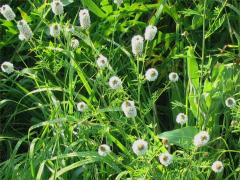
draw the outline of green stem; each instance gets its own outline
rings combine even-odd
[[[203,20],[203,27],[202,32],[203,30],[202,37],[202,49],[201,64],[201,72],[200,76],[201,74],[200,81],[200,88],[198,92],[198,103],[197,118],[199,121],[200,111],[200,104],[202,89],[203,73],[203,69],[205,58],[205,36],[206,16],[207,0],[204,0],[204,5]],[[200,127],[203,129],[206,127]],[[202,125],[203,124],[199,125],[202,126]]]

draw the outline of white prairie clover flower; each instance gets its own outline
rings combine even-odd
[[[173,157],[172,156],[172,155],[167,152],[163,153],[162,152],[159,156],[159,160],[161,164],[165,166],[169,166],[172,162]]]
[[[1,66],[2,71],[8,74],[10,74],[14,71],[14,67],[12,63],[6,61],[2,63]]]
[[[121,106],[121,108],[124,113],[126,117],[131,118],[135,117],[137,116],[137,112],[136,108],[134,104],[134,101],[130,101],[126,100],[128,101],[124,101]]]
[[[151,68],[147,70],[145,74],[145,78],[149,81],[155,81],[157,79],[158,75],[158,71],[154,68]]]
[[[70,24],[71,25],[66,26],[65,29],[66,32],[70,32],[73,33],[75,29],[74,30],[74,26]]]
[[[21,32],[18,37],[21,41],[24,41],[25,39],[25,37]]]
[[[84,10],[80,10],[79,15],[80,24],[83,29],[86,29],[90,27],[91,23],[89,12],[87,9],[82,9]]]
[[[122,86],[122,82],[120,78],[116,76],[112,76],[109,80],[109,86],[112,87],[110,88],[115,90],[121,88]]]
[[[108,145],[104,144],[100,145],[98,149],[98,153],[100,156],[104,156],[104,157],[108,155],[111,151],[110,147]]]
[[[220,161],[215,161],[212,165],[211,167],[212,169],[215,173],[219,173],[223,171],[224,167],[222,162]]]
[[[120,6],[123,2],[123,0],[114,0],[113,2],[118,6]]]
[[[187,115],[186,115],[183,113],[179,113],[176,118],[176,122],[179,124],[183,125],[184,124],[188,121],[188,119]]]
[[[136,56],[141,55],[143,51],[143,47],[144,41],[142,36],[141,35],[137,35],[133,37],[131,41],[132,49],[133,54]]]
[[[20,40],[24,40],[28,41],[29,40],[33,37],[33,33],[27,22],[25,20],[21,20],[17,22],[17,27],[19,31],[20,32],[19,37]]]
[[[77,109],[79,112],[83,112],[88,109],[88,107],[86,103],[84,102],[79,102],[77,105]]]
[[[169,75],[169,80],[172,82],[177,82],[179,79],[179,77],[177,73],[173,72],[172,71]]]
[[[145,30],[145,35],[144,33],[145,39],[146,40],[151,41],[155,38],[157,31],[157,27],[156,26],[148,25]]]
[[[193,142],[196,147],[200,147],[206,145],[210,139],[210,137],[207,131],[200,131],[199,133],[194,136],[194,138]]]
[[[96,62],[99,68],[102,69],[106,67],[107,67],[108,63],[108,59],[104,56],[100,54]]]
[[[76,39],[72,39],[71,42],[71,46],[74,50],[75,49],[79,47],[79,41]]]
[[[236,104],[236,102],[234,98],[230,97],[226,99],[225,102],[226,106],[230,108],[233,108]]]
[[[59,0],[53,0],[52,4],[51,2],[51,7],[54,14],[57,15],[63,14],[64,10],[63,9],[63,5],[61,1]]]
[[[144,155],[146,152],[148,148],[148,144],[147,141],[140,139],[139,139],[135,141],[132,146],[133,151],[137,156],[142,155]]]
[[[14,20],[16,16],[15,14],[9,5],[5,4],[6,5],[3,5],[0,9],[1,14],[9,21]]]
[[[50,35],[54,37],[58,37],[60,34],[61,28],[59,24],[52,24],[50,27]]]

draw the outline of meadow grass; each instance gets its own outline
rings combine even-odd
[[[111,179],[195,180],[220,179],[240,179],[240,113],[239,94],[240,30],[240,5],[237,0],[205,0],[201,1],[161,0],[154,1],[146,0],[130,1],[122,0],[83,0],[79,1],[69,0],[55,0],[50,2],[41,0],[15,1],[3,1],[1,2],[0,31],[1,35],[0,44],[1,69],[0,76],[0,179],[17,179],[21,180],[36,179],[96,179],[100,180]]]

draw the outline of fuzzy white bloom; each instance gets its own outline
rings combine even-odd
[[[17,22],[17,27],[19,31],[20,32],[19,37],[20,40],[24,40],[28,41],[29,40],[33,37],[33,33],[27,22],[25,20],[21,20]]]
[[[145,78],[149,81],[155,81],[157,79],[158,75],[158,71],[154,68],[151,68],[147,70],[145,74]]]
[[[108,66],[108,59],[104,56],[100,54],[96,62],[99,68],[102,69]]]
[[[162,152],[159,156],[159,160],[161,164],[165,166],[169,166],[172,162],[173,156],[167,152],[163,153]]]
[[[145,40],[152,41],[155,37],[157,33],[157,27],[156,26],[148,25],[145,30],[145,35],[144,33],[145,39]]]
[[[131,118],[136,117],[137,115],[137,111],[135,106],[134,101],[130,101],[126,100],[128,101],[124,101],[121,106],[121,108],[124,113],[126,117]]]
[[[79,41],[76,39],[72,39],[71,42],[71,46],[74,50],[75,49],[79,47]]]
[[[104,144],[100,145],[98,149],[98,153],[100,156],[104,156],[104,157],[108,155],[111,151],[110,147],[108,145]]]
[[[73,25],[69,24],[71,25],[68,25],[65,29],[66,32],[70,32],[73,33],[75,29]]]
[[[25,36],[21,33],[20,32],[19,36],[18,36],[21,41],[24,41],[25,40]]]
[[[187,115],[186,115],[183,113],[179,113],[176,118],[176,122],[179,124],[183,125],[184,124],[188,121],[188,119]]]
[[[215,173],[219,173],[223,171],[224,167],[223,163],[220,161],[215,161],[212,165],[211,167],[212,169]]]
[[[91,23],[89,12],[87,9],[82,9],[84,10],[80,10],[79,15],[80,24],[83,29],[86,29],[90,27]]]
[[[14,71],[14,67],[12,63],[6,61],[2,63],[1,66],[2,71],[8,74],[10,74]]]
[[[194,136],[194,138],[193,142],[196,147],[200,147],[206,145],[210,139],[209,133],[206,131],[200,131],[199,133]]]
[[[61,28],[59,24],[52,24],[50,27],[50,35],[54,37],[58,37],[60,34]]]
[[[123,0],[115,0],[113,1],[116,5],[120,6],[123,2]]]
[[[231,108],[235,107],[236,103],[236,100],[232,97],[230,97],[226,99],[225,102],[226,106],[230,108]]]
[[[109,86],[113,89],[118,89],[122,87],[122,82],[120,78],[116,76],[112,76],[109,80]]]
[[[144,155],[146,152],[148,148],[148,142],[144,140],[140,139],[139,139],[135,141],[134,142],[132,146],[133,151],[137,156],[142,155]]]
[[[79,102],[77,105],[77,110],[81,112],[83,112],[88,109],[88,107],[86,103],[84,102]]]
[[[51,2],[51,7],[53,12],[55,15],[59,15],[63,14],[64,10],[63,9],[63,5],[61,1],[59,0],[53,0],[52,4]]]
[[[15,19],[16,15],[15,14],[9,5],[6,4],[4,5],[1,7],[0,6],[0,11],[1,13],[6,19],[10,21]]]
[[[143,51],[144,40],[142,36],[141,35],[137,35],[133,37],[131,41],[132,49],[133,54],[137,56],[137,55],[141,55]]]
[[[169,75],[169,80],[172,82],[177,82],[179,79],[179,77],[177,73],[173,72],[172,71]]]

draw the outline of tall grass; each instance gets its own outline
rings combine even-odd
[[[0,122],[0,179],[137,179],[239,179],[240,144],[239,65],[240,42],[239,29],[240,4],[235,0],[173,1],[169,0],[149,1],[125,1],[119,7],[111,1],[83,0],[79,1],[63,0],[65,14],[53,15],[50,2],[38,0],[34,1],[29,0],[24,3],[20,1],[2,2],[8,3],[16,14],[15,21],[9,21],[0,16],[1,27],[0,55],[2,62],[9,61],[14,64],[14,72],[10,74],[0,72],[1,111]],[[131,40],[134,35],[144,36],[145,28],[149,25],[155,25],[158,31],[153,41],[144,41],[143,54],[135,56],[132,52]],[[18,38],[19,33],[16,23],[22,18],[28,23],[34,34],[30,40],[21,42]],[[121,108],[123,101],[134,101],[138,116],[128,118]],[[89,9],[91,26],[85,29],[80,26],[78,14],[81,9]],[[133,143],[139,139],[145,140],[149,146],[143,156],[138,156],[132,149]],[[194,140],[200,131],[206,131],[210,136],[209,142],[201,147],[196,147]],[[112,89],[109,85],[109,79],[113,76],[118,76],[122,82],[122,88]],[[158,72],[158,78],[154,81],[148,81],[144,73],[150,68],[155,68]],[[173,157],[168,167],[159,160],[159,155],[168,151]],[[60,36],[52,37],[48,28],[55,23],[59,24],[61,28]],[[108,66],[102,69],[96,63],[100,53],[108,59]],[[222,161],[224,168],[220,173],[215,173],[211,165],[217,160]],[[98,153],[99,147],[103,144],[110,146],[111,152],[104,156]],[[182,124],[175,122],[180,112],[187,116],[187,122]],[[170,72],[176,72],[180,79],[175,82],[169,80]],[[78,102],[85,102],[88,108],[83,112],[79,112]],[[226,101],[230,96],[236,100],[235,106],[230,107]],[[73,38],[79,40],[79,47],[73,48],[71,44]],[[74,27],[74,32],[66,31],[70,24]]]

